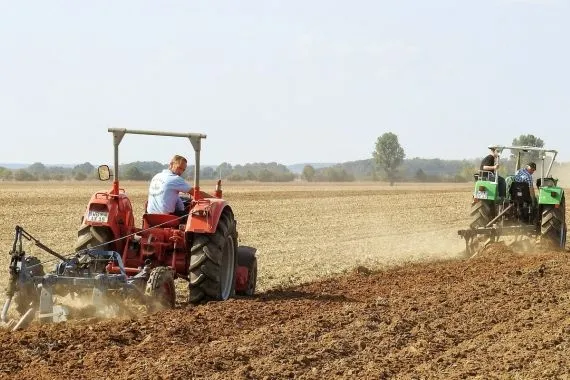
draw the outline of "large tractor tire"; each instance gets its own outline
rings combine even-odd
[[[17,311],[20,315],[24,315],[31,307],[38,308],[39,306],[39,293],[36,287],[32,283],[26,284],[20,287],[14,296],[14,302]],[[33,256],[26,256],[24,259],[26,267],[27,267],[30,275],[35,277],[44,276],[45,273],[42,265],[39,259]]]
[[[74,247],[76,252],[84,250],[90,248],[96,248],[102,250],[107,250],[111,249],[109,242],[113,240],[113,236],[111,231],[106,227],[101,226],[81,225],[78,231],[78,238]]]
[[[249,247],[239,247],[237,253],[237,257],[238,267],[245,267],[248,271],[247,286],[244,290],[236,291],[236,294],[246,296],[253,296],[255,292],[257,280],[257,259],[255,255],[255,250],[249,249]]]
[[[149,309],[154,311],[155,310],[174,308],[176,297],[176,292],[174,280],[174,275],[172,269],[162,266],[153,269],[151,272],[146,286],[145,293],[150,299],[149,305]]]
[[[99,250],[112,250],[113,248],[110,242],[113,240],[113,235],[111,230],[107,227],[101,226],[81,225],[78,231],[78,238],[74,247],[76,252],[81,252],[91,248],[96,248]],[[106,262],[96,262],[92,269],[96,273],[101,273],[105,271]]]
[[[474,229],[480,227],[485,227],[489,221],[493,219],[495,212],[494,207],[496,206],[490,201],[486,201],[480,200],[472,204],[470,213],[471,219],[470,228]]]
[[[547,205],[543,206],[541,218],[541,238],[550,242],[564,249],[566,241],[565,205],[565,200],[563,197],[558,208],[553,205]]]
[[[215,234],[195,234],[191,250],[190,263],[189,302],[194,304],[206,301],[215,300],[223,301],[232,296],[235,290],[235,275],[237,259],[237,237],[236,224],[233,215],[230,211],[224,211],[221,216]]]

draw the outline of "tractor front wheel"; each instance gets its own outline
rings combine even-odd
[[[152,310],[174,308],[176,298],[176,294],[173,271],[169,268],[164,266],[160,266],[153,269],[150,274],[145,290],[145,294],[150,298],[149,307]]]
[[[190,263],[189,302],[194,304],[210,300],[227,300],[234,292],[236,264],[237,238],[236,224],[233,215],[230,211],[224,211],[220,218],[215,234],[195,234],[191,249]]]
[[[563,197],[558,207],[554,205],[544,205],[542,210],[541,221],[541,238],[551,242],[563,249],[565,248],[566,238],[565,208],[565,200]]]

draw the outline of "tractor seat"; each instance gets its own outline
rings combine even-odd
[[[159,225],[164,228],[178,228],[181,222],[178,216],[170,214],[156,214],[145,213],[143,216],[143,229],[145,229]]]
[[[529,188],[528,183],[524,182],[513,182],[510,187],[509,193],[512,201],[518,203],[522,203],[524,202],[531,203],[532,201]]]

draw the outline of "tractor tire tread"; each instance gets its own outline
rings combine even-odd
[[[152,270],[145,289],[145,295],[146,295],[156,300],[159,305],[164,308],[173,308],[175,303],[176,297],[174,279],[173,271],[169,267],[159,266]],[[162,294],[163,287],[167,282],[172,290],[172,294],[170,299],[163,299],[165,294]]]
[[[225,300],[221,287],[224,274],[222,270],[231,270],[231,286],[230,297],[234,291],[233,287],[235,271],[237,260],[237,234],[235,231],[235,223],[232,215],[230,211],[224,211],[221,216],[215,233],[206,235],[196,235],[195,239],[190,250],[191,254],[190,259],[189,272],[189,290],[188,301],[194,304],[212,300]],[[229,241],[228,236],[232,236],[234,245],[233,250],[227,250],[234,253],[233,264],[233,268],[221,268],[226,250],[225,244]]]

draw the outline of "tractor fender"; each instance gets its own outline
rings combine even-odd
[[[185,231],[187,232],[200,233],[215,233],[220,218],[224,210],[228,209],[233,214],[231,208],[224,199],[208,198],[207,199],[203,199],[195,203],[190,210]]]
[[[91,198],[88,204],[82,220],[82,224],[96,226],[106,226],[111,230],[115,239],[127,235],[134,226],[134,217],[131,202],[125,193],[121,193],[117,195],[113,195],[108,192],[97,192]],[[100,212],[99,217],[94,217],[93,212]]]
[[[539,190],[539,204],[544,205],[559,205],[564,197],[564,190],[559,187],[541,187]]]
[[[473,197],[474,199],[495,201],[498,196],[498,189],[497,183],[491,181],[483,180],[476,181],[473,193]]]

